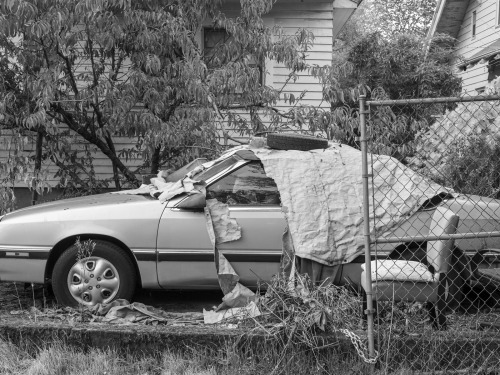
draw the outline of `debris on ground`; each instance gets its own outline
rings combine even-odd
[[[290,285],[289,278],[282,275],[276,275],[267,287],[267,293],[259,299],[258,304],[262,314],[258,319],[260,324],[271,332],[285,328],[289,330],[308,332],[335,332],[343,328],[351,330],[357,330],[362,317],[362,302],[359,296],[345,287],[337,286],[331,283],[314,284],[307,275],[295,274],[295,283]]]
[[[218,311],[214,310],[208,311],[204,309],[203,311],[204,323],[207,324],[214,324],[221,323],[229,321],[234,322],[240,322],[246,319],[256,318],[261,315],[260,311],[255,302],[252,301],[243,307],[230,308],[225,310],[220,310]],[[238,326],[235,323],[234,326]]]
[[[22,310],[11,310],[10,315],[25,317],[33,321],[46,320],[56,321],[72,325],[76,323],[85,323],[96,324],[100,323],[126,325],[134,324],[157,325],[159,324],[172,326],[195,325],[203,324],[203,314],[199,312],[181,313],[167,312],[163,310],[137,302],[131,303],[123,299],[119,299],[107,304],[98,304],[92,307],[85,306],[71,307],[46,308],[41,310],[35,307]]]
[[[241,228],[238,224],[235,219],[231,218],[228,205],[217,201],[216,199],[209,199],[206,204],[205,211],[207,229],[214,251],[214,258],[219,284],[224,295],[222,303],[216,308],[215,312],[227,309],[240,308],[244,308],[255,300],[255,293],[246,287],[239,283],[240,277],[223,254],[218,249],[218,245],[226,242],[235,241],[241,238]],[[208,316],[208,312],[203,311],[207,321],[217,320],[214,314]],[[218,317],[231,316],[240,312],[232,312],[217,314]]]
[[[115,324],[127,324],[138,323],[155,325],[160,323],[163,324],[176,325],[188,323],[192,324],[196,322],[201,322],[202,313],[179,314],[166,312],[163,310],[137,302],[131,303],[123,299],[119,299],[107,304],[98,304],[88,310],[92,314],[92,318],[91,322],[101,322]]]

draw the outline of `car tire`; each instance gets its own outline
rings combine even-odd
[[[57,301],[61,305],[72,306],[83,305],[92,306],[98,303],[108,303],[118,299],[125,299],[130,301],[135,291],[137,276],[133,262],[124,250],[116,245],[105,241],[95,240],[95,247],[90,256],[78,260],[78,246],[73,245],[63,252],[56,262],[52,274],[52,288]]]
[[[268,147],[275,149],[284,150],[296,150],[307,151],[317,149],[324,149],[328,147],[328,141],[325,139],[317,138],[317,137],[299,134],[281,133],[271,133],[267,135],[267,143]]]

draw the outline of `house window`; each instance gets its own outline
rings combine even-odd
[[[477,15],[476,11],[473,11],[472,14],[472,37],[473,39],[476,35],[476,23]]]
[[[500,59],[491,59],[488,65],[488,82],[490,82],[494,80],[496,78],[500,76]]]
[[[219,67],[227,62],[228,56],[224,56],[223,49],[226,44],[230,39],[229,35],[224,29],[220,29],[204,28],[204,37],[203,41],[204,49],[204,60],[207,65],[208,69],[214,69]]]
[[[238,56],[239,52],[233,51],[227,48],[231,38],[230,34],[225,29],[208,28],[204,28],[203,39],[203,49],[204,59],[208,69],[216,69],[222,66],[232,60],[236,60],[242,56]],[[258,69],[259,75],[259,83],[264,84],[264,61],[258,61],[253,55],[246,55],[244,58],[248,65],[253,68]]]
[[[476,91],[477,95],[483,95],[485,92],[485,86],[481,86],[483,87],[476,88]]]

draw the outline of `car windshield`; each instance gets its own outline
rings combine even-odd
[[[223,160],[211,167],[197,175],[195,177],[196,180],[201,180],[205,181],[209,180],[227,168],[231,166],[237,162],[238,160],[235,156],[231,156],[226,159]]]

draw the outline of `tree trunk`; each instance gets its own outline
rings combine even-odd
[[[43,132],[37,132],[36,148],[35,155],[35,160],[34,171],[36,176],[41,170],[42,156],[43,136]],[[38,199],[39,195],[35,187],[32,192],[32,205],[35,205]]]
[[[120,183],[119,172],[117,164],[114,160],[112,160],[113,176],[114,181],[116,190],[120,190],[121,188]],[[112,153],[116,156],[116,149],[115,149],[113,141],[109,132],[107,132],[106,141],[107,144]]]
[[[129,182],[136,186],[140,185],[138,180],[134,173],[127,167],[123,163],[111,150],[105,141],[89,132],[83,127],[79,126],[78,122],[74,118],[72,114],[65,110],[61,106],[54,104],[51,105],[55,112],[62,116],[62,119],[57,118],[57,116],[50,114],[51,116],[64,123],[72,130],[82,136],[85,140],[99,148],[111,161]]]
[[[152,174],[156,174],[159,172],[160,166],[160,157],[161,147],[156,147],[151,157],[151,162],[150,173]]]

